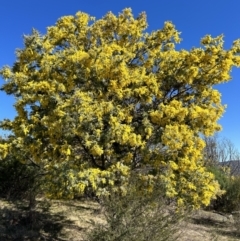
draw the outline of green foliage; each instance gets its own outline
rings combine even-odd
[[[240,209],[240,177],[238,176],[233,177],[229,174],[229,170],[224,169],[223,167],[217,166],[211,166],[208,170],[214,174],[216,179],[219,182],[221,189],[225,191],[222,195],[218,196],[216,200],[213,200],[211,205],[209,206],[212,208],[217,211],[232,212]]]
[[[35,169],[31,166],[20,163],[19,161],[13,158],[6,158],[6,159],[0,162],[0,196],[9,199],[20,199],[25,198],[29,196],[29,192],[34,188],[35,178]]]
[[[130,185],[127,193],[124,198],[113,193],[110,198],[105,197],[101,199],[101,203],[106,219],[106,223],[102,224],[95,224],[93,230],[90,230],[88,238],[89,241],[110,241],[115,240],[128,241],[132,240],[145,241],[150,241],[154,240],[158,241],[169,240],[176,240],[178,231],[177,224],[183,216],[183,212],[178,211],[170,205],[166,205],[166,200],[161,193],[163,189],[161,185],[155,188],[151,194],[139,195],[138,184],[135,183]]]
[[[214,174],[215,178],[218,182],[219,183],[222,190],[224,190],[228,189],[228,188],[230,184],[231,180],[229,176],[229,175],[226,170],[225,170],[220,166],[216,165],[212,165],[208,167],[208,171]]]
[[[18,200],[27,199],[29,202],[29,209],[33,208],[35,205],[35,198],[38,193],[40,193],[43,183],[42,178],[44,175],[43,171],[40,166],[33,162],[20,147],[16,140],[13,144],[10,152],[5,155],[5,157],[0,160],[0,197],[5,198],[9,200]],[[14,136],[10,136],[4,139],[0,137],[0,144],[5,145],[11,141]]]
[[[230,184],[228,188],[226,190],[226,194],[223,195],[221,199],[222,199],[223,205],[224,212],[225,211],[230,212],[235,211],[239,211],[240,205],[240,177],[235,177],[230,180]]]

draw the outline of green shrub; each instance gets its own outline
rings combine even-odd
[[[221,189],[225,191],[225,193],[217,198],[217,199],[212,201],[210,208],[211,208],[217,211],[230,212],[232,212],[240,209],[240,177],[236,176],[234,177],[230,175],[228,171],[224,170],[224,168],[219,166],[213,166],[209,167],[209,169],[215,176],[216,180],[219,182]]]
[[[228,187],[226,190],[226,193],[221,197],[220,197],[222,205],[222,210],[228,212],[239,211],[240,207],[240,177],[234,177],[230,179]]]
[[[37,190],[39,186],[39,180],[38,172],[37,168],[32,165],[23,164],[17,160],[13,156],[9,156],[4,160],[0,161],[0,198],[6,198],[9,200],[16,200],[27,199],[30,201],[30,205],[32,205],[33,200],[35,197]]]
[[[150,194],[140,195],[135,185],[132,182],[125,196],[113,194],[110,197],[100,198],[100,202],[105,216],[106,223],[102,224],[94,224],[94,228],[88,233],[88,241],[128,241],[132,240],[145,241],[150,241],[154,240],[158,241],[169,240],[176,240],[178,230],[177,225],[183,216],[183,212],[177,212],[173,205],[167,205],[166,199],[161,194],[162,186],[155,187],[154,191]]]

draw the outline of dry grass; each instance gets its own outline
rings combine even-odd
[[[27,208],[27,204],[24,201],[11,203],[2,199],[0,201],[0,240],[6,241],[10,240],[23,241],[77,241],[86,240],[85,237],[86,232],[90,230],[94,222],[100,223],[105,222],[99,205],[95,202],[87,200],[71,201],[59,201],[49,200],[42,198],[38,198],[36,208],[30,212]],[[217,240],[222,241],[233,240],[240,240],[240,232],[235,224],[234,217],[230,216],[226,216],[201,210],[193,214],[189,220],[181,223],[181,229],[178,240],[187,241],[204,241]]]

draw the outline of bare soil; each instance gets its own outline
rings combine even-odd
[[[89,232],[93,226],[93,223],[104,223],[104,218],[99,203],[88,200],[82,200],[60,201],[48,200],[44,198],[38,198],[36,207],[32,210],[27,209],[28,203],[23,201],[19,202],[10,202],[0,198],[0,241],[81,241],[86,240],[86,232]],[[180,230],[178,234],[178,240],[183,241],[208,241],[212,240],[223,241],[231,241],[240,240],[240,218],[239,214],[229,215],[199,210],[192,214],[187,220],[180,223]]]

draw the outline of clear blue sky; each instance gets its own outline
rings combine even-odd
[[[146,1],[140,0],[119,0],[114,1],[106,0],[44,0],[39,1],[33,0],[7,0],[1,1],[0,8],[0,66],[7,65],[12,65],[15,60],[15,49],[23,47],[23,34],[30,34],[32,27],[44,34],[47,26],[54,25],[57,19],[65,15],[73,15],[78,11],[86,12],[93,16],[100,18],[110,11],[116,14],[126,7],[131,7],[135,16],[141,12],[146,11],[149,25],[148,31],[156,30],[163,26],[164,21],[170,20],[175,24],[178,31],[182,32],[182,39],[181,48],[189,49],[194,46],[198,48],[200,40],[204,35],[209,34],[213,36],[224,34],[225,38],[225,47],[229,48],[233,40],[240,38],[240,29],[239,25],[240,21],[240,0],[234,0],[229,1],[223,0],[150,0]],[[240,150],[240,74],[240,69],[234,69],[232,73],[232,81],[217,87],[222,94],[222,102],[228,105],[227,110],[220,122],[223,127],[223,131],[219,135],[231,140],[236,146]],[[0,121],[4,118],[14,118],[15,112],[13,107],[14,99],[0,92]],[[4,83],[0,78],[0,86]]]

